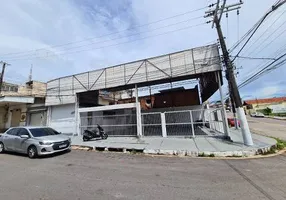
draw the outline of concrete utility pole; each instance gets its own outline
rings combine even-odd
[[[32,76],[33,64],[31,64],[31,66],[28,80],[30,83],[32,80]]]
[[[242,102],[240,96],[235,77],[233,68],[233,64],[230,59],[229,55],[224,38],[221,28],[220,23],[221,16],[225,11],[224,12],[225,8],[227,11],[239,9],[240,7],[238,6],[242,4],[241,0],[239,3],[238,3],[226,6],[226,4],[225,6],[226,0],[224,0],[223,4],[220,8],[219,6],[219,2],[221,1],[217,1],[216,9],[212,11],[207,11],[207,17],[212,16],[214,17],[213,22],[216,26],[217,31],[223,56],[223,61],[226,67],[226,76],[230,88],[231,96],[232,97],[235,104],[236,110],[238,117],[239,118],[241,123],[241,127],[244,143],[244,144],[249,146],[253,145],[253,142],[246,117],[244,111]],[[218,14],[220,15],[218,18]]]
[[[7,65],[10,65],[8,63],[1,61],[0,63],[2,63],[2,70],[0,78],[0,95],[2,91],[2,89],[3,81],[5,69]]]

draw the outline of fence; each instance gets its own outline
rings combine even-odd
[[[221,107],[216,109],[185,110],[178,111],[156,112],[152,112],[142,113],[141,116],[142,130],[143,136],[156,136],[167,137],[178,136],[193,137],[201,135],[208,135],[202,128],[208,128],[215,131],[214,133],[224,133],[223,111]],[[122,109],[106,110],[84,112],[80,112],[80,129],[81,135],[86,130],[92,130],[99,124],[107,132],[109,136],[137,136],[137,127],[136,108],[126,108]]]
[[[214,133],[224,133],[223,125],[224,121],[223,120],[222,113],[223,111],[221,107],[217,109],[208,109],[192,110],[174,111],[170,111],[162,113],[142,113],[142,118],[143,136],[161,136],[165,137],[174,136],[185,136],[194,137],[200,135],[207,135],[207,133],[201,129],[205,127],[215,131]]]

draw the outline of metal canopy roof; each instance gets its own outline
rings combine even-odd
[[[75,103],[75,94],[80,92],[94,90],[103,90],[107,89],[112,90],[119,90],[132,88],[136,83],[139,87],[163,83],[201,77],[205,73],[217,71],[221,70],[220,58],[217,44],[211,44],[213,45],[204,46],[164,55],[145,59],[128,63],[118,65],[106,68],[68,76],[52,80],[47,83],[47,90],[46,105],[55,105],[71,103]]]

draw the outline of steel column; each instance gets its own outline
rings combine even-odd
[[[162,133],[162,137],[167,137],[166,123],[165,114],[166,113],[160,113],[161,117],[161,123]]]
[[[193,139],[195,136],[194,124],[193,119],[192,110],[190,110],[190,119],[191,123],[192,133]]]

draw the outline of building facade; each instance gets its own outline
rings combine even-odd
[[[286,97],[273,97],[275,98],[258,99],[248,100],[244,101],[244,105],[247,114],[251,114],[253,112],[260,112],[267,108],[270,108],[272,111],[272,113],[286,113]]]
[[[31,81],[22,86],[8,83],[4,83],[2,88],[5,89],[1,92],[0,101],[0,128],[1,132],[2,132],[11,127],[20,126],[31,125],[38,126],[42,125],[46,125],[46,121],[47,109],[45,106],[46,84],[42,82],[36,81]]]
[[[152,123],[158,121],[158,124],[149,124],[149,126],[158,126],[161,130],[161,121],[165,111],[171,112],[175,108],[188,107],[188,109],[193,109],[202,108],[201,103],[209,99],[219,88],[219,77],[222,83],[220,58],[217,43],[212,45],[204,46],[164,55],[131,62],[96,70],[59,78],[47,82],[47,95],[45,104],[48,108],[47,124],[52,127],[63,133],[77,135],[82,135],[82,128],[94,128],[98,122],[112,135],[142,135],[142,130],[148,129],[141,123],[149,121],[147,116],[141,116],[141,111],[148,107],[154,109],[154,105],[159,111],[155,114]],[[175,82],[183,81],[186,80],[196,80],[199,82],[198,86],[195,90],[177,91],[179,87],[171,91],[163,91],[148,98],[140,98],[138,92],[138,88]],[[190,110],[186,110],[186,112],[180,111],[177,118],[173,113],[166,113],[167,129],[172,129],[174,133],[176,130],[169,120],[174,120],[175,125],[182,123],[186,124],[187,129],[191,128],[189,120],[198,120],[190,117]],[[195,114],[191,116],[203,116],[194,111]],[[131,91],[130,95],[126,92],[121,93],[121,91]],[[183,127],[181,132],[188,134]],[[130,97],[125,100],[123,96]],[[179,123],[178,119],[184,121]],[[102,94],[103,90],[107,94]],[[195,107],[189,106],[187,105],[195,105]]]

